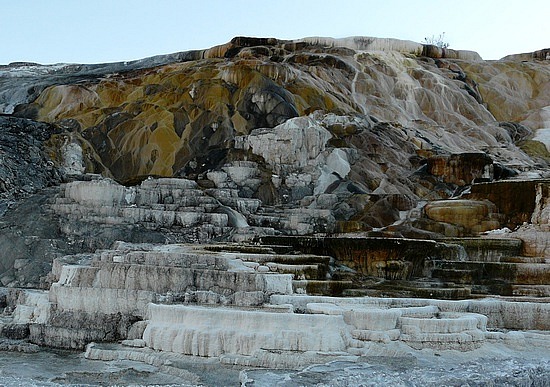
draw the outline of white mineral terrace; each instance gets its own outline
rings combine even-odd
[[[56,264],[54,274],[57,280],[48,292],[23,291],[13,315],[13,324],[30,324],[31,340],[56,344],[60,346],[81,348],[88,343],[87,358],[104,360],[122,358],[155,363],[160,358],[152,350],[171,354],[218,358],[222,363],[277,368],[294,368],[317,362],[367,355],[375,345],[387,346],[388,351],[396,345],[414,350],[420,349],[470,351],[483,347],[486,343],[499,343],[504,346],[524,345],[548,348],[550,337],[544,332],[550,330],[550,304],[543,302],[515,302],[502,299],[483,299],[455,301],[417,298],[335,297],[295,294],[293,276],[316,265],[284,265],[269,261],[287,259],[291,256],[222,251],[215,251],[221,246],[154,245],[118,243],[114,249],[97,252],[88,264]],[[123,346],[114,351],[92,343],[104,339],[113,328],[113,320]],[[328,257],[303,256],[320,262]],[[66,318],[81,322],[76,326]],[[123,324],[124,318],[135,323]]]

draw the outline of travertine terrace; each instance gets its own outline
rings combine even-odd
[[[430,353],[479,353],[489,349],[548,351],[550,323],[550,141],[550,70],[547,50],[487,62],[472,51],[458,51],[406,41],[360,37],[341,39],[315,38],[287,41],[274,39],[237,37],[225,45],[128,62],[99,65],[54,65],[17,64],[0,67],[0,301],[0,343],[9,350],[34,351],[40,346],[83,350],[87,359],[140,361],[179,376],[178,359],[189,356],[214,359],[227,366],[293,369],[334,361],[359,362],[372,356],[400,356]]]

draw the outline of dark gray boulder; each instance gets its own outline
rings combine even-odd
[[[12,200],[21,198],[37,192],[42,189],[60,182],[60,175],[44,149],[44,142],[57,130],[51,125],[30,120],[0,115],[0,216],[4,213]]]

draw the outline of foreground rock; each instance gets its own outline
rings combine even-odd
[[[310,364],[334,361],[354,362],[377,351],[406,354],[413,350],[438,350],[471,351],[500,346],[510,350],[523,347],[544,349],[548,347],[548,268],[545,246],[526,237],[526,225],[512,233],[504,233],[502,238],[455,238],[440,242],[397,238],[338,238],[295,236],[264,237],[272,246],[233,244],[205,245],[116,243],[112,249],[55,259],[50,279],[50,291],[4,291],[5,318],[1,334],[13,339],[25,338],[33,343],[64,348],[86,348],[87,358],[108,361],[120,359],[158,364],[167,354],[215,358],[223,364],[246,367],[301,368]],[[183,216],[177,209],[169,210],[165,200],[159,213],[141,207],[142,200],[151,196],[167,198],[207,198],[192,181],[168,180],[146,180],[138,187],[127,188],[105,180],[69,183],[65,187],[65,198],[54,205],[57,211],[76,214],[84,203],[96,209],[99,219],[109,218],[119,211],[127,211],[126,218],[137,217],[133,222],[148,221],[153,228],[155,224],[172,224]],[[547,235],[548,188],[545,180],[534,184],[536,198],[529,225],[538,236]],[[396,285],[397,281],[408,281],[417,298],[337,297],[333,295],[374,294],[385,290],[377,284]],[[471,299],[470,296],[497,293],[508,297]],[[124,346],[114,348],[92,343],[118,341]],[[421,297],[428,292],[439,299]],[[455,301],[440,298],[469,298]],[[464,218],[443,218],[457,222]]]
[[[60,182],[60,175],[46,151],[44,144],[56,130],[50,125],[36,122],[31,120],[0,116],[0,152],[3,156],[0,160],[0,216],[4,214],[13,200],[22,198],[50,186]]]
[[[535,351],[526,356],[526,352],[503,352],[501,348],[496,347],[492,350],[480,351],[479,354],[469,353],[465,357],[447,352],[424,352],[395,357],[381,355],[361,358],[356,361],[339,361],[308,367],[301,371],[249,370],[242,372],[240,380],[247,386],[273,385],[277,383],[320,385],[324,386],[347,385],[393,386],[397,385],[426,386],[457,385],[513,385],[511,386],[546,384],[550,381],[548,361],[546,357],[540,358],[540,352]]]

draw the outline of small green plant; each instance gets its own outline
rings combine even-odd
[[[430,37],[425,37],[424,40],[424,44],[434,45],[438,47],[443,48],[445,49],[449,47],[449,43],[445,40],[445,31],[437,36],[433,35]]]

